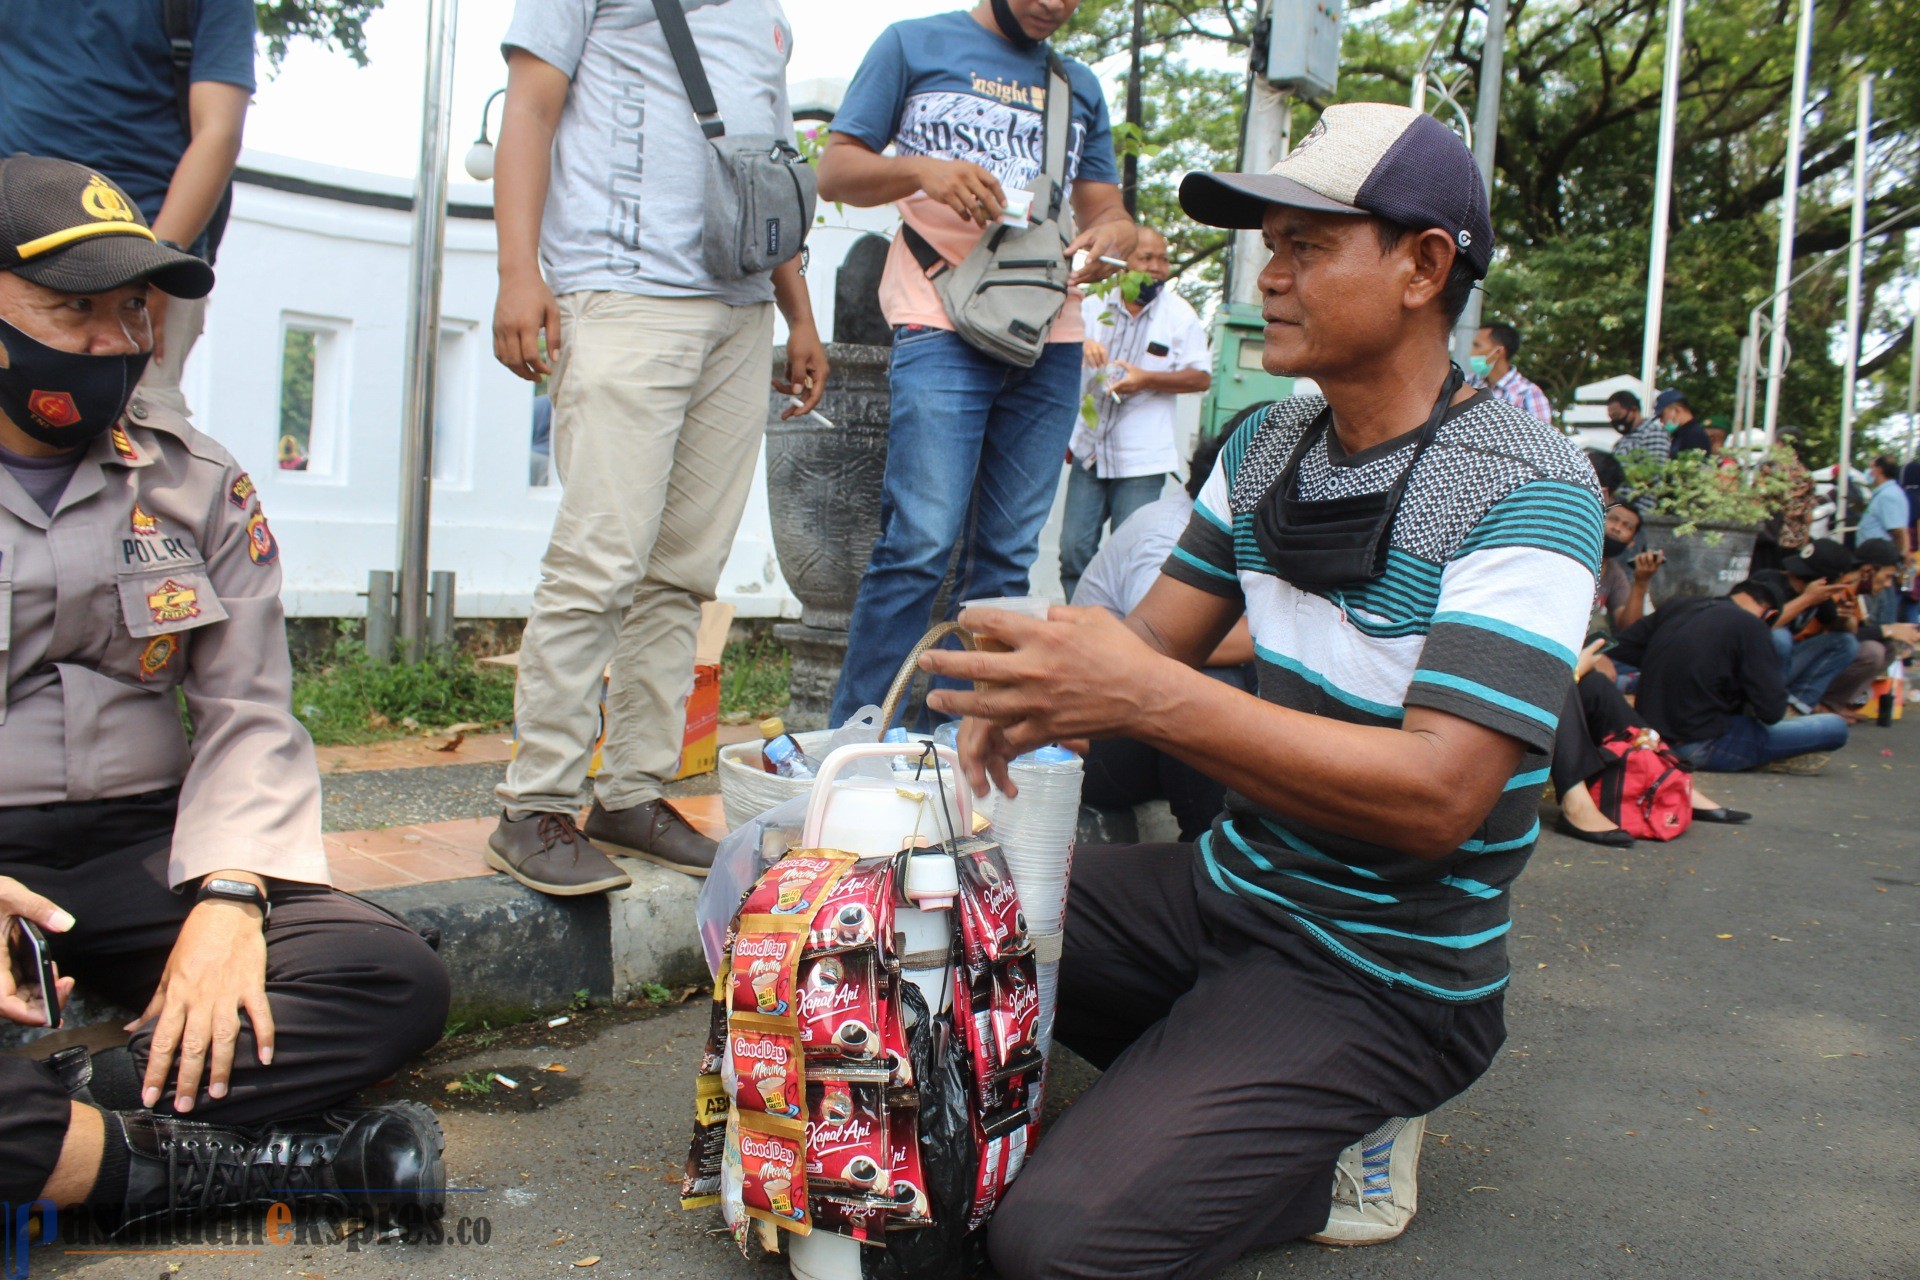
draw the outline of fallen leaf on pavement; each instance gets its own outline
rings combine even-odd
[[[1721,940],[1727,940],[1733,938],[1734,935],[1730,933],[1720,933],[1715,935],[1716,939]]]
[[[455,732],[447,742],[430,747],[432,751],[440,753],[451,753],[457,751],[464,742],[466,736],[464,732]]]
[[[577,1268],[585,1268],[597,1265],[601,1260],[600,1255],[592,1255],[574,1261],[571,1265]]]
[[[568,1069],[565,1065],[556,1062],[544,1065],[540,1068],[543,1072],[556,1073],[567,1073]]]

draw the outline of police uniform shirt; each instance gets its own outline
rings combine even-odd
[[[108,800],[177,786],[181,793],[168,873],[173,887],[225,868],[304,883],[330,882],[321,837],[319,784],[313,744],[290,710],[292,674],[286,646],[278,549],[250,479],[223,448],[179,417],[136,398],[119,424],[90,444],[51,513],[44,510],[9,471],[0,467],[0,631],[6,643],[0,711],[1,806]],[[175,688],[184,691],[191,743],[176,704]]]

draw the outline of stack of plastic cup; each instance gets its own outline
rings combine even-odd
[[[1039,1003],[1038,1039],[1043,1058],[1050,1048],[1058,988],[1059,957],[1072,853],[1083,778],[1082,763],[1077,755],[1061,747],[1046,747],[1010,762],[1009,775],[1019,792],[1016,796],[995,795],[992,813],[993,830],[1013,878],[1036,950]]]

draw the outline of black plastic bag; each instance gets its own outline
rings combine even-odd
[[[973,1135],[970,1092],[963,1076],[948,1021],[930,1017],[924,997],[911,980],[900,983],[901,1010],[918,1088],[918,1127],[922,1161],[933,1226],[887,1234],[886,1249],[862,1249],[862,1280],[965,1280],[985,1268],[984,1236],[966,1231],[978,1153]]]

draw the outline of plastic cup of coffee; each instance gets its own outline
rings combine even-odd
[[[1049,597],[999,597],[970,600],[962,603],[962,612],[975,608],[990,608],[1019,614],[1043,621],[1047,619],[1049,609],[1059,602]],[[973,638],[978,649],[990,652],[1005,652],[1007,647],[998,641],[976,633]]]

